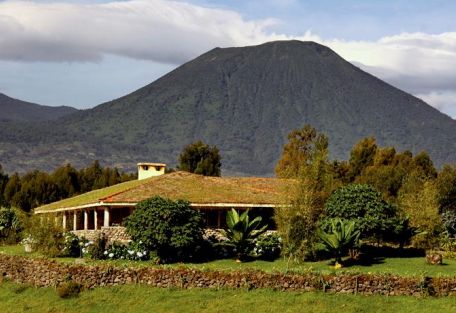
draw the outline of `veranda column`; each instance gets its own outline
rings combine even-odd
[[[97,230],[98,226],[97,213],[97,209],[95,208],[93,212],[94,212],[94,230]]]
[[[82,211],[84,212],[84,230],[88,230],[88,211],[86,210]]]
[[[110,225],[110,209],[107,207],[105,207],[104,210],[104,227],[109,227]]]
[[[67,228],[67,219],[66,212],[63,212],[62,221],[62,226],[65,231]]]
[[[77,229],[77,211],[73,211],[73,230],[76,231]]]

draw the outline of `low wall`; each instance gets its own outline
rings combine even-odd
[[[47,259],[5,255],[0,255],[0,276],[16,282],[31,284],[37,286],[56,286],[68,280],[80,283],[87,288],[125,284],[145,284],[158,287],[197,288],[246,288],[250,289],[263,288],[269,288],[277,290],[307,291],[318,290],[335,293],[398,295],[411,295],[415,296],[428,295],[444,296],[449,295],[456,295],[456,277],[422,278],[408,278],[396,276],[366,275],[368,274],[354,275],[343,274],[339,275],[319,275],[314,273],[300,274],[267,273],[259,271],[204,271],[181,268],[182,269],[156,268],[151,267],[141,268],[122,268],[118,267],[83,265],[62,263]]]
[[[96,240],[99,236],[103,235],[111,242],[128,242],[131,238],[127,233],[125,227],[117,226],[106,227],[102,226],[100,230],[77,230],[71,232],[80,237],[84,237],[89,240]]]

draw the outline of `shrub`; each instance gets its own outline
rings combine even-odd
[[[57,294],[58,294],[60,298],[64,298],[65,299],[78,297],[83,288],[84,287],[80,284],[75,282],[70,281],[68,282],[63,283],[57,287]]]
[[[33,249],[41,253],[45,256],[49,257],[53,257],[60,256],[65,245],[64,230],[60,226],[56,225],[53,218],[42,218],[35,216],[31,216],[27,224],[26,229],[26,233],[32,238],[31,243]]]
[[[18,242],[20,239],[20,234],[22,227],[18,216],[15,210],[8,208],[0,208],[0,244],[5,243],[9,244]]]
[[[342,264],[342,257],[351,249],[355,248],[358,244],[359,237],[360,235],[360,231],[356,229],[356,224],[354,220],[349,221],[338,218],[330,220],[329,232],[322,229],[320,229],[318,234],[320,239],[321,239],[325,248],[333,254],[335,258],[335,266]]]
[[[142,261],[150,259],[150,253],[142,242],[137,242],[132,241],[128,245],[124,245],[120,243],[115,242],[110,246],[106,248],[103,253],[103,258],[112,259],[122,259],[129,260]]]
[[[93,242],[94,241],[89,241],[89,244],[86,249],[87,255],[89,258],[99,260],[106,258],[104,253],[106,250],[107,243],[107,239],[105,236],[101,235]]]
[[[74,234],[70,232],[66,232],[65,234],[64,232],[64,243],[63,248],[61,254],[62,256],[71,257],[81,257],[82,255],[81,248],[79,244],[80,243],[80,239]]]
[[[262,259],[269,260],[273,260],[279,257],[281,252],[282,240],[278,234],[274,233],[267,233],[262,235],[256,240],[254,249],[253,250],[254,255]]]
[[[266,231],[267,225],[262,225],[262,217],[258,216],[252,220],[250,219],[248,210],[239,215],[236,210],[232,209],[227,215],[226,220],[228,228],[226,232],[226,236],[230,244],[234,246],[237,254],[238,260],[243,260],[252,250],[254,246],[254,240]]]
[[[456,209],[447,209],[442,212],[441,217],[442,222],[443,226],[448,234],[449,235],[453,237],[456,237]]]
[[[351,184],[340,188],[331,194],[325,205],[325,212],[326,220],[322,222],[323,228],[327,230],[331,222],[326,219],[339,218],[347,220],[354,220],[356,223],[356,229],[360,230],[362,238],[372,238],[379,241],[393,233],[397,232],[402,222],[398,215],[397,208],[383,200],[381,193],[376,190],[372,187],[368,185]]]
[[[191,208],[189,202],[184,200],[173,201],[159,197],[156,197],[140,202],[136,207],[135,211],[127,218],[125,224],[127,231],[135,242],[142,242],[148,250],[156,250],[158,255],[162,262],[179,261],[194,258],[195,252],[202,241],[203,227],[203,220],[200,212]]]

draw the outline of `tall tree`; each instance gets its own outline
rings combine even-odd
[[[5,206],[7,206],[8,203],[5,198],[4,193],[5,189],[9,179],[7,174],[4,173],[1,164],[0,165],[0,207]]]
[[[350,171],[348,175],[350,180],[350,181],[354,181],[357,176],[359,176],[366,167],[373,164],[374,158],[377,150],[377,146],[376,141],[374,137],[369,137],[361,140],[354,146],[350,154],[349,165],[350,163]]]
[[[215,146],[210,146],[206,144],[201,141],[197,141],[190,144],[185,147],[179,157],[179,169],[185,171],[192,173],[208,176],[221,176],[221,157],[218,148]]]
[[[329,171],[328,152],[328,141],[326,135],[318,134],[316,130],[307,124],[301,129],[292,131],[288,136],[289,141],[284,147],[282,157],[276,168],[276,172],[279,177],[291,178],[295,182],[285,192],[287,206],[277,208],[274,213],[279,232],[283,240],[283,253],[291,259],[299,261],[305,258],[313,259],[314,255],[314,249],[317,238],[316,234],[318,221],[322,211],[325,200],[333,188],[333,174]]]
[[[310,125],[306,124],[303,128],[291,131],[288,135],[288,141],[283,148],[282,156],[275,169],[276,175],[279,177],[298,177],[302,166],[309,165],[317,155],[327,154],[328,146],[328,139],[326,135],[317,132],[317,130]]]

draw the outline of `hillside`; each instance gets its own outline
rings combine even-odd
[[[36,168],[51,169],[67,161],[79,166],[98,158],[106,165],[130,168],[138,161],[156,161],[175,165],[177,157],[183,146],[199,138],[221,149],[224,174],[271,175],[289,131],[308,122],[329,135],[332,157],[347,158],[351,146],[362,137],[375,135],[381,145],[393,145],[401,150],[408,149],[414,152],[427,150],[438,164],[456,161],[456,121],[445,115],[418,99],[382,81],[347,62],[327,47],[312,42],[280,41],[250,47],[214,49],[183,65],[154,82],[124,97],[100,105],[90,110],[80,111],[52,122],[52,129],[45,123],[34,123],[25,128],[11,122],[0,130],[0,159],[7,171]]]
[[[40,105],[23,101],[9,97],[4,94],[0,93],[0,121],[34,121],[53,120],[66,115],[73,113],[77,111],[75,108],[64,106],[55,107],[47,106]]]

